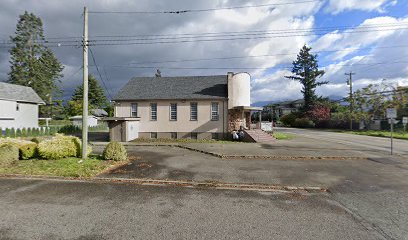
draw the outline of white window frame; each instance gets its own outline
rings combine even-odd
[[[177,121],[177,103],[170,103],[169,110],[169,115],[170,121]],[[175,115],[174,114],[175,118],[174,119],[172,114],[174,113]],[[175,106],[175,109],[172,109],[173,106]]]
[[[210,113],[211,121],[218,121],[219,119],[219,103],[217,102],[212,102],[211,105],[211,111]],[[216,110],[214,110],[214,106],[216,106]]]
[[[130,116],[133,117],[138,117],[138,103],[131,103],[130,110]],[[134,110],[133,107],[136,106],[135,109],[135,111],[132,110]],[[133,114],[134,113],[136,114]]]
[[[153,121],[157,121],[157,103],[150,103],[150,120]],[[155,107],[155,111],[154,109]]]
[[[198,103],[196,102],[191,102],[190,105],[190,121],[198,121]],[[195,104],[195,113],[194,115],[193,107]]]

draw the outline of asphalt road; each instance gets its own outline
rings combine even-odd
[[[329,160],[298,161],[278,160],[221,160],[204,154],[169,148],[136,147],[130,151],[145,156],[134,165],[116,173],[124,176],[204,180],[218,177],[220,181],[245,182],[254,181],[296,185],[313,184],[326,184],[331,191],[327,193],[270,193],[186,188],[165,186],[157,187],[132,184],[23,179],[0,179],[0,239],[408,239],[408,166],[406,158],[387,157],[386,148],[381,146],[387,139],[296,129],[279,129],[297,134],[291,145],[304,147],[316,145],[349,149],[356,145],[365,152],[382,152],[381,156],[367,160]],[[406,142],[397,141],[397,152],[405,155]],[[151,164],[151,168],[147,169],[145,164]]]
[[[367,136],[333,132],[317,130],[302,129],[290,128],[276,128],[276,131],[296,134],[298,136],[310,139],[318,143],[320,142],[325,143],[329,142],[338,145],[342,145],[360,149],[365,150],[380,151],[386,153],[390,153],[390,138],[384,138]],[[404,140],[394,139],[393,142],[394,147],[393,148],[394,153],[399,155],[408,156],[408,141]]]
[[[110,183],[106,184],[86,182],[72,182],[45,180],[32,180],[0,179],[0,239],[383,239],[384,235],[363,218],[355,214],[338,202],[330,194],[321,194],[315,195],[291,193],[290,194],[179,188],[180,187],[151,187],[128,184]]]

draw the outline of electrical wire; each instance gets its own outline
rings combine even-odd
[[[305,1],[287,2],[275,3],[252,5],[224,7],[217,8],[197,9],[190,9],[174,10],[152,11],[88,11],[88,13],[95,14],[181,14],[190,13],[209,12],[213,11],[230,10],[237,9],[260,8],[265,7],[280,6],[287,5],[302,4],[306,3],[321,2],[319,3],[323,2],[319,0],[307,0]]]
[[[105,89],[108,94],[110,98],[111,100],[112,98],[112,96],[109,90],[106,85],[104,80],[99,70],[99,68],[97,64],[96,63],[95,57],[91,48],[89,47],[88,49],[90,50],[91,56],[94,63],[96,67],[96,69],[101,80]]]

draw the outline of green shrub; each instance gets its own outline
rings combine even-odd
[[[33,142],[28,142],[26,143],[21,143],[19,147],[20,157],[20,159],[29,159],[33,158],[37,156],[37,151],[38,151],[37,147],[37,143]]]
[[[62,127],[58,130],[58,133],[70,134],[79,133],[81,132],[81,128],[77,126],[73,125],[66,125]]]
[[[21,137],[22,135],[22,133],[21,129],[17,129],[16,132],[16,137]]]
[[[58,136],[53,138],[52,139],[43,141],[38,144],[38,153],[41,158],[48,159],[56,159],[68,157],[76,157],[77,155],[77,147],[73,140],[71,138],[61,137]]]
[[[30,140],[30,141],[35,143],[38,144],[42,141],[42,140],[36,137],[35,137]]]
[[[293,127],[304,128],[313,128],[315,127],[315,123],[311,120],[308,118],[297,118],[292,125]]]
[[[27,129],[26,128],[22,128],[21,131],[21,136],[23,137],[27,137]]]
[[[17,162],[19,159],[19,151],[18,147],[14,144],[9,143],[5,143],[0,145],[0,166],[7,166]]]
[[[7,128],[5,130],[5,136],[7,137],[11,137],[11,129]]]
[[[11,128],[10,135],[10,137],[16,137],[16,132],[15,128]]]
[[[297,114],[293,113],[291,113],[286,115],[285,115],[280,118],[280,120],[284,125],[285,126],[292,126],[294,123],[297,117]]]
[[[74,143],[76,147],[77,151],[77,157],[81,157],[82,153],[82,142],[78,137],[72,136],[65,136],[58,134],[57,136],[59,137],[64,136],[62,137],[71,139]],[[87,148],[87,156],[92,153],[92,148],[88,143]]]
[[[125,148],[121,143],[117,142],[110,142],[106,147],[103,152],[103,158],[106,160],[123,161],[127,160],[127,152]]]

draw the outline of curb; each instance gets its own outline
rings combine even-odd
[[[128,183],[147,186],[172,186],[189,188],[204,189],[230,190],[243,191],[273,192],[286,193],[319,193],[330,192],[329,189],[323,187],[309,186],[287,186],[281,185],[261,184],[253,183],[255,184],[233,183],[209,182],[203,182],[188,180],[172,180],[150,179],[137,178],[133,179],[115,178],[102,178],[98,177],[90,178],[74,178],[54,176],[40,176],[36,175],[30,176],[14,174],[7,174],[3,175],[0,175],[0,179],[21,179],[44,180],[48,180],[68,182],[80,182],[103,183]]]

